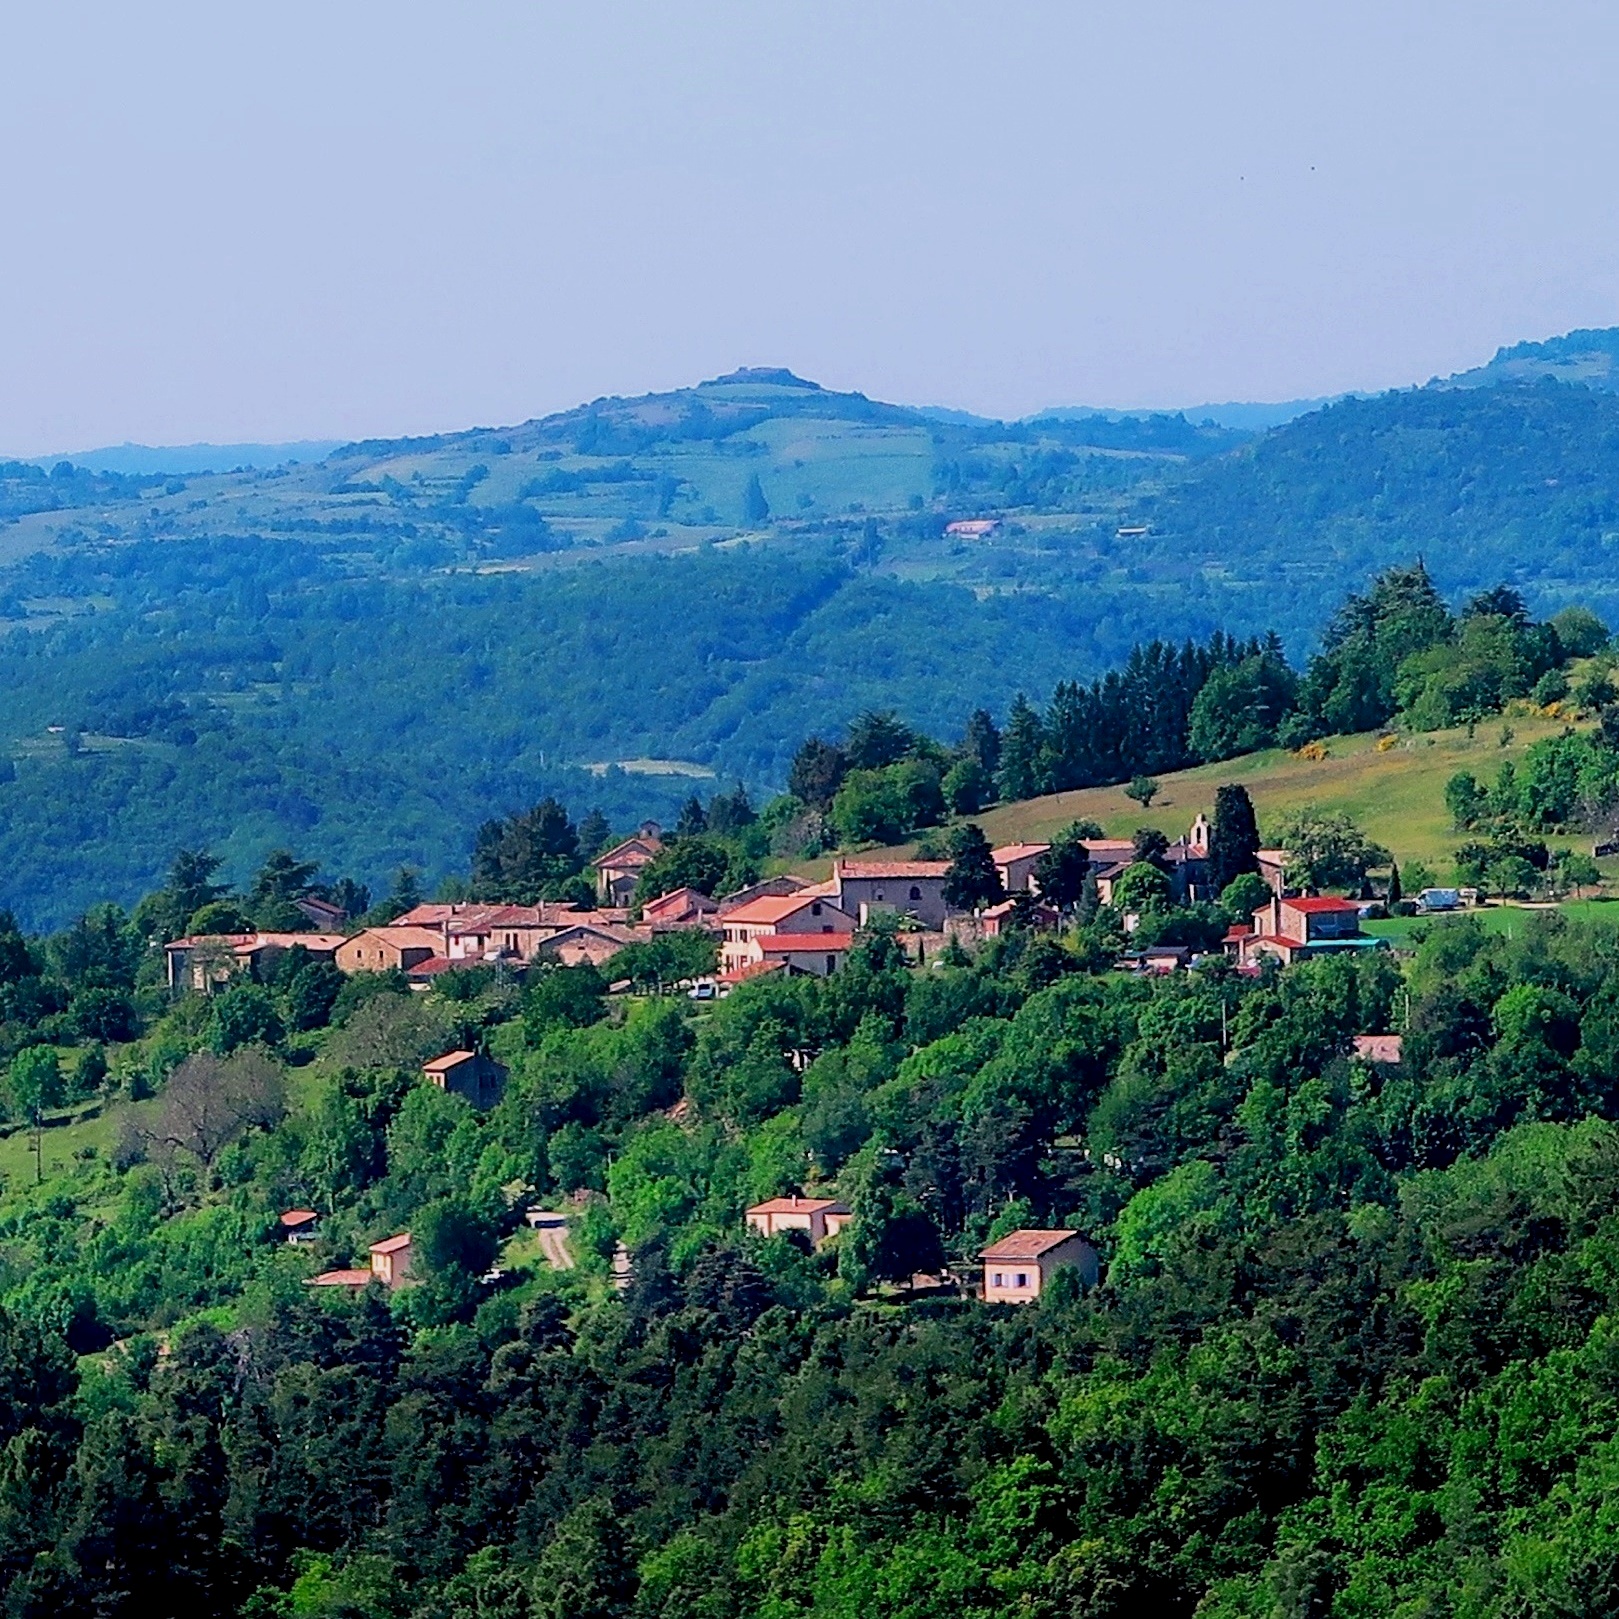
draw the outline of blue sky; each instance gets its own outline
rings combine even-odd
[[[1619,152],[1619,8],[1594,4],[955,4],[949,3],[429,5],[325,4],[15,7],[0,62],[0,141],[9,158],[0,208],[0,451],[23,455],[97,443],[353,437],[516,420],[599,395],[678,385],[746,363],[775,364],[884,397],[1009,415],[1063,402],[1131,406],[1288,397],[1399,385],[1480,362],[1502,342],[1619,321],[1619,224],[1611,178]]]

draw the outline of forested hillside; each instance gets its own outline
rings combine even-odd
[[[241,878],[269,848],[295,841],[378,886],[404,860],[436,877],[464,865],[472,826],[554,790],[574,805],[599,804],[616,824],[670,812],[689,788],[640,760],[745,781],[760,802],[783,784],[797,742],[878,706],[950,735],[980,706],[1004,716],[1017,692],[1095,678],[1147,640],[1278,634],[1295,661],[1312,648],[1336,604],[1380,567],[1422,554],[1447,600],[1508,580],[1541,615],[1578,599],[1613,618],[1611,552],[1619,490],[1619,398],[1554,382],[1419,391],[1340,403],[1254,439],[1172,417],[958,421],[838,393],[776,373],[745,373],[666,396],[606,401],[519,427],[346,447],[319,464],[198,477],[134,476],[6,463],[0,474],[0,898],[32,923],[52,926],[109,895],[131,903],[178,846],[218,847]],[[999,517],[990,535],[948,535],[953,518]]]
[[[420,996],[376,974],[312,999],[309,968],[166,1009],[142,1039],[90,1061],[89,1091],[122,1114],[45,1134],[39,1187],[25,1136],[0,1144],[0,1370],[6,1462],[0,1557],[7,1611],[25,1615],[579,1619],[991,1616],[1556,1615],[1609,1612],[1619,1596],[1619,1546],[1610,1521],[1619,1222],[1619,997],[1610,938],[1549,920],[1506,940],[1464,922],[1439,927],[1405,973],[1388,957],[1338,957],[1245,979],[1219,965],[1159,982],[1098,971],[1099,919],[1066,940],[1024,933],[920,971],[878,934],[832,979],[761,979],[716,1006],[606,998],[588,969],[542,971],[525,991],[480,968]],[[1024,1227],[1077,1227],[1100,1249],[1105,1279],[1090,1292],[1060,1280],[1032,1307],[909,1291],[915,1272],[969,1268],[985,1240]],[[745,1230],[744,1205],[801,1188],[845,1197],[854,1223],[823,1249]],[[419,1078],[420,1057],[456,1042],[483,1044],[511,1066],[506,1097],[485,1114]],[[303,1282],[408,1229],[419,1284],[350,1298]],[[12,1060],[8,1105],[34,1108],[58,1078],[48,1046]],[[522,1225],[529,1201],[570,1209],[567,1270]],[[1352,1036],[1395,1029],[1405,1037],[1397,1066],[1353,1058]],[[283,1240],[283,1209],[320,1216],[313,1246]],[[110,966],[88,937],[51,972]],[[16,938],[0,939],[6,974],[30,965]],[[627,1289],[609,1282],[616,1245],[628,1254]]]

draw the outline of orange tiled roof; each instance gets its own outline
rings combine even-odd
[[[1079,1239],[1081,1234],[1072,1230],[1028,1229],[1013,1232],[982,1250],[979,1257],[984,1260],[1032,1260],[1070,1240]]]
[[[765,896],[751,901],[727,913],[724,919],[729,924],[772,926],[801,911],[807,911],[814,902],[814,897],[802,893],[788,896]],[[853,927],[853,920],[834,906],[824,906],[824,914],[828,914],[835,920],[840,918]]]
[[[848,1206],[838,1199],[812,1198],[801,1196],[773,1198],[750,1207],[746,1211],[747,1215],[764,1215],[788,1213],[812,1213],[820,1211],[849,1212]]]

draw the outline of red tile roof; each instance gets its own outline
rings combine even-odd
[[[434,977],[445,972],[478,964],[474,959],[457,960],[440,955],[434,955],[405,970],[406,976],[411,978]]]
[[[310,1278],[305,1282],[305,1286],[363,1288],[374,1280],[373,1273],[369,1270],[351,1269],[334,1269]]]
[[[842,1213],[850,1212],[848,1206],[838,1199],[816,1198],[801,1196],[773,1198],[752,1206],[745,1211],[748,1216],[826,1211]]]
[[[397,1252],[409,1247],[411,1243],[410,1233],[406,1232],[371,1244],[369,1251],[373,1254],[389,1254]]]
[[[864,879],[869,880],[894,879],[943,878],[949,871],[950,863],[938,861],[870,861],[841,859],[834,862],[834,878]]]
[[[214,945],[231,949],[235,953],[247,953],[266,946],[288,948],[301,944],[305,949],[317,952],[333,951],[346,941],[346,935],[317,933],[255,932],[242,934],[189,936],[167,943],[166,949],[195,948],[201,945]]]
[[[831,953],[849,950],[854,946],[852,933],[829,933],[778,934],[761,937],[757,942],[765,954],[812,953]]]
[[[1353,1050],[1355,1055],[1365,1061],[1382,1064],[1400,1064],[1403,1056],[1403,1037],[1398,1034],[1363,1034],[1353,1037]]]
[[[693,912],[712,913],[719,909],[718,902],[694,888],[687,886],[668,892],[642,906],[643,919],[661,915],[669,910],[685,915]]]
[[[475,1057],[475,1053],[462,1049],[456,1049],[422,1064],[424,1072],[432,1073],[445,1071]]]
[[[1050,851],[1050,843],[1017,843],[999,847],[992,850],[992,858],[998,865],[1033,856],[1038,856]]]
[[[735,985],[758,976],[783,970],[787,964],[782,961],[760,961],[745,964],[738,968],[717,975],[716,982]]]
[[[1354,901],[1336,897],[1335,896],[1286,898],[1281,901],[1282,906],[1302,913],[1311,914],[1350,912],[1358,911],[1358,905]]]
[[[279,1217],[280,1224],[289,1228],[296,1228],[310,1223],[318,1219],[317,1211],[305,1209],[296,1209],[282,1213]]]
[[[1013,1232],[980,1251],[980,1258],[987,1261],[1032,1260],[1071,1240],[1081,1240],[1079,1232],[1071,1230],[1028,1229]]]

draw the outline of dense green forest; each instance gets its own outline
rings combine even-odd
[[[745,781],[760,804],[782,787],[800,738],[831,734],[865,708],[896,709],[924,731],[955,735],[975,708],[1006,715],[1018,693],[1088,686],[1146,643],[1275,635],[1296,667],[1317,647],[1339,601],[1383,566],[1424,555],[1439,593],[1455,603],[1505,581],[1542,617],[1578,601],[1613,619],[1611,551],[1619,473],[1619,398],[1549,380],[1401,393],[1333,405],[1255,439],[1171,417],[959,422],[818,388],[782,373],[749,373],[646,400],[608,400],[521,427],[348,447],[319,464],[175,478],[0,465],[0,898],[35,926],[58,926],[101,897],[133,904],[175,846],[215,846],[240,881],[273,846],[317,843],[330,864],[379,888],[402,861],[438,876],[464,867],[472,827],[546,794],[601,807],[616,824],[671,815],[693,780],[641,773],[648,758]],[[945,532],[955,517],[999,516],[995,533],[968,540]]]
[[[879,933],[831,980],[759,980],[716,1005],[608,996],[589,969],[546,971],[525,987],[476,969],[417,996],[383,974],[323,986],[294,960],[272,982],[172,1004],[147,984],[138,933],[83,928],[39,961],[14,933],[0,940],[0,977],[128,981],[144,1033],[85,1045],[69,1065],[38,1045],[11,1059],[5,1096],[21,1117],[68,1092],[100,1098],[102,1142],[61,1153],[45,1130],[43,1183],[13,1137],[0,1213],[0,1377],[4,1378],[0,1569],[8,1613],[424,1616],[1183,1615],[1557,1615],[1610,1612],[1619,1600],[1619,1546],[1610,1521],[1619,1186],[1619,975],[1611,935],[1547,918],[1506,939],[1465,921],[1438,925],[1412,958],[1336,957],[1247,979],[1218,964],[1160,982],[1108,972],[1099,915],[1065,938],[1019,933],[919,970]],[[1105,1279],[1020,1308],[908,1291],[913,1272],[969,1266],[985,1239],[1024,1226],[1077,1226],[1099,1247]],[[746,1203],[794,1189],[836,1190],[856,1211],[853,1226],[819,1252],[743,1228]],[[405,1228],[418,1247],[420,1285],[353,1298],[311,1294],[303,1278]],[[511,1069],[505,1098],[485,1114],[421,1081],[414,1064],[453,1041],[486,1047]],[[551,1270],[523,1230],[529,1200],[569,1207],[575,1269]],[[1349,1054],[1353,1034],[1401,1030],[1401,1063],[1369,1066]],[[276,1219],[289,1206],[319,1211],[319,1243],[289,1247]],[[632,1261],[627,1291],[609,1281],[618,1243]]]

